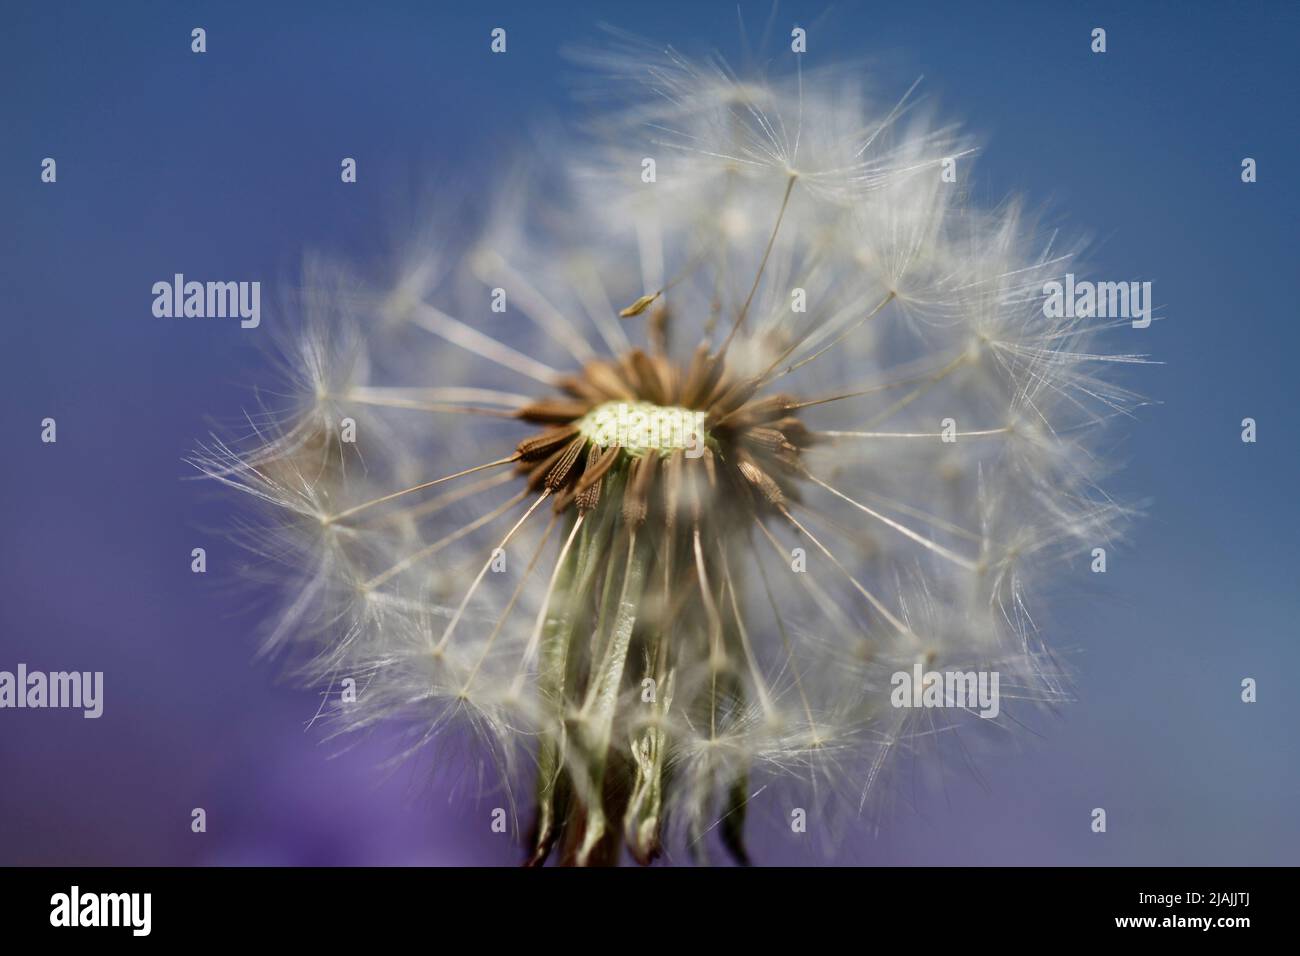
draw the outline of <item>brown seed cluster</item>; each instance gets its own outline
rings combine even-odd
[[[700,345],[684,369],[663,355],[632,349],[616,360],[595,360],[559,384],[564,396],[534,402],[517,412],[519,418],[546,426],[543,431],[522,441],[517,448],[518,467],[533,491],[553,493],[557,511],[573,507],[583,514],[599,505],[603,488],[616,466],[628,466],[621,507],[625,521],[637,528],[651,519],[672,524],[683,503],[700,502],[706,489],[709,497],[733,496],[750,507],[731,510],[752,517],[796,497],[796,483],[802,472],[799,454],[813,442],[813,435],[794,413],[803,404],[785,393],[757,397],[764,384],[764,376],[744,377],[730,373],[725,352]],[[590,440],[578,423],[593,410],[609,402],[631,402],[703,411],[706,437],[700,455],[687,455],[682,449],[635,455],[615,443],[604,447]]]

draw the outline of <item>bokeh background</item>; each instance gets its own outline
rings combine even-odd
[[[212,533],[239,503],[208,497],[180,461],[213,418],[236,418],[268,371],[264,332],[295,319],[274,309],[277,284],[294,281],[303,250],[320,249],[381,266],[406,198],[453,190],[472,207],[534,124],[580,118],[562,48],[599,39],[600,20],[691,51],[743,52],[732,3],[168,3],[7,2],[0,42],[0,668],[104,670],[105,716],[91,721],[69,711],[0,711],[0,864],[449,864],[517,862],[517,849],[485,824],[490,808],[437,781],[426,762],[380,771],[390,746],[379,736],[341,753],[307,725],[318,699],[275,682],[275,669],[253,661],[256,596],[222,585],[223,568],[241,557]],[[811,61],[866,56],[884,89],[900,92],[924,73],[923,91],[985,139],[973,192],[984,203],[1017,191],[1098,237],[1089,262],[1099,277],[1152,280],[1162,320],[1130,341],[1166,364],[1143,369],[1135,385],[1160,401],[1123,432],[1115,492],[1150,504],[1105,578],[1055,610],[1055,644],[1069,649],[1080,699],[1011,748],[902,799],[877,833],[862,827],[840,843],[835,862],[897,864],[1294,864],[1300,861],[1298,514],[1296,240],[1298,7],[1292,3],[946,4],[915,2],[783,5],[775,12],[773,56],[787,55],[790,26],[809,29]],[[175,273],[263,281],[263,328],[246,333],[233,322],[154,319],[150,285]],[[760,863],[816,861],[811,842],[776,826],[754,836]],[[770,6],[741,4],[751,39],[761,35]],[[495,25],[508,29],[509,53],[492,57],[487,36]],[[359,159],[360,183],[339,183],[340,157]],[[209,574],[190,574],[189,550],[208,548]],[[38,182],[43,157],[58,159],[58,185]],[[1090,833],[1092,807],[1108,808],[1109,833]],[[58,444],[40,444],[39,422],[57,418]],[[208,53],[189,52],[192,27],[207,28]],[[1240,703],[1240,680],[1258,680],[1259,703]],[[1259,183],[1241,184],[1240,160],[1258,160]],[[1089,52],[1092,27],[1108,30],[1108,53]],[[1244,416],[1258,419],[1258,444],[1239,441]],[[191,808],[207,810],[207,833],[190,832]]]

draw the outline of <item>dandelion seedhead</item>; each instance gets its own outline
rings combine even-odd
[[[1073,266],[1071,249],[1039,234],[1016,203],[980,211],[963,195],[972,147],[955,129],[936,125],[914,96],[877,106],[853,67],[806,71],[795,56],[789,76],[739,78],[723,65],[617,42],[615,50],[584,57],[599,72],[590,127],[555,136],[505,181],[474,240],[457,248],[462,229],[414,250],[391,285],[367,286],[334,265],[312,264],[291,361],[298,400],[255,417],[248,440],[214,440],[193,457],[202,472],[256,496],[266,520],[239,533],[289,586],[285,610],[268,628],[271,647],[294,643],[302,676],[322,687],[340,732],[383,724],[407,733],[412,752],[430,742],[471,739],[505,795],[532,818],[526,858],[584,864],[617,862],[624,847],[641,863],[682,846],[699,858],[713,841],[744,862],[743,820],[758,805],[788,820],[792,808],[875,807],[896,761],[924,758],[934,737],[1006,723],[1006,710],[1063,701],[1066,685],[1030,611],[1061,561],[1109,542],[1125,512],[1098,489],[1097,425],[1136,406],[1136,397],[1103,377],[1114,364],[1141,358],[1098,352],[1099,320],[1044,313],[1043,285]],[[966,720],[962,708],[899,706],[897,676],[934,670],[997,675],[1003,720]]]

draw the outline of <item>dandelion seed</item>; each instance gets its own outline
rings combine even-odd
[[[623,48],[592,57],[620,98],[591,132],[561,138],[537,188],[521,173],[469,247],[418,254],[394,291],[358,292],[317,267],[293,374],[303,401],[290,416],[258,416],[249,441],[217,440],[192,458],[202,472],[253,497],[267,520],[239,537],[291,575],[286,613],[269,627],[272,643],[307,647],[304,677],[328,687],[341,675],[364,675],[365,693],[333,715],[341,732],[389,722],[411,734],[411,749],[473,734],[507,796],[530,791],[529,863],[614,864],[625,851],[644,864],[676,849],[706,860],[711,843],[746,863],[745,821],[782,793],[798,794],[791,806],[870,804],[897,761],[958,730],[962,714],[901,710],[890,703],[890,674],[924,666],[999,673],[1007,699],[1026,707],[1065,699],[1064,681],[1029,610],[1052,560],[1118,535],[1127,512],[1097,488],[1103,469],[1090,437],[1138,397],[1104,378],[1109,364],[1142,360],[1101,350],[1102,324],[1044,314],[1036,290],[1072,265],[1055,236],[1040,244],[1015,203],[989,213],[965,207],[934,171],[970,143],[927,118],[914,93],[877,106],[838,68],[745,83],[720,64]],[[506,289],[524,321],[483,320],[482,285]],[[652,190],[639,181],[640,162],[657,144],[671,152]],[[364,449],[348,449],[334,432],[343,411],[363,424]]]

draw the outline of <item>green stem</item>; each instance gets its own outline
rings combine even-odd
[[[555,593],[563,597],[555,600],[544,626],[538,666],[538,690],[550,716],[543,724],[538,743],[537,812],[533,854],[529,860],[530,865],[540,865],[549,854],[558,836],[558,821],[563,814],[558,807],[567,797],[567,790],[562,784],[562,773],[566,744],[566,688],[571,644],[577,631],[578,613],[590,589],[602,550],[598,545],[607,529],[605,522],[594,528],[588,523],[580,530],[578,548],[571,553],[560,572]]]
[[[628,535],[627,559],[616,613],[611,628],[608,644],[598,669],[592,675],[588,695],[583,707],[579,734],[586,761],[586,779],[584,783],[586,810],[585,830],[576,857],[577,865],[585,865],[599,842],[606,834],[606,820],[603,802],[604,777],[617,707],[621,692],[625,665],[641,603],[646,563],[644,555],[638,553],[636,534],[631,530]]]

